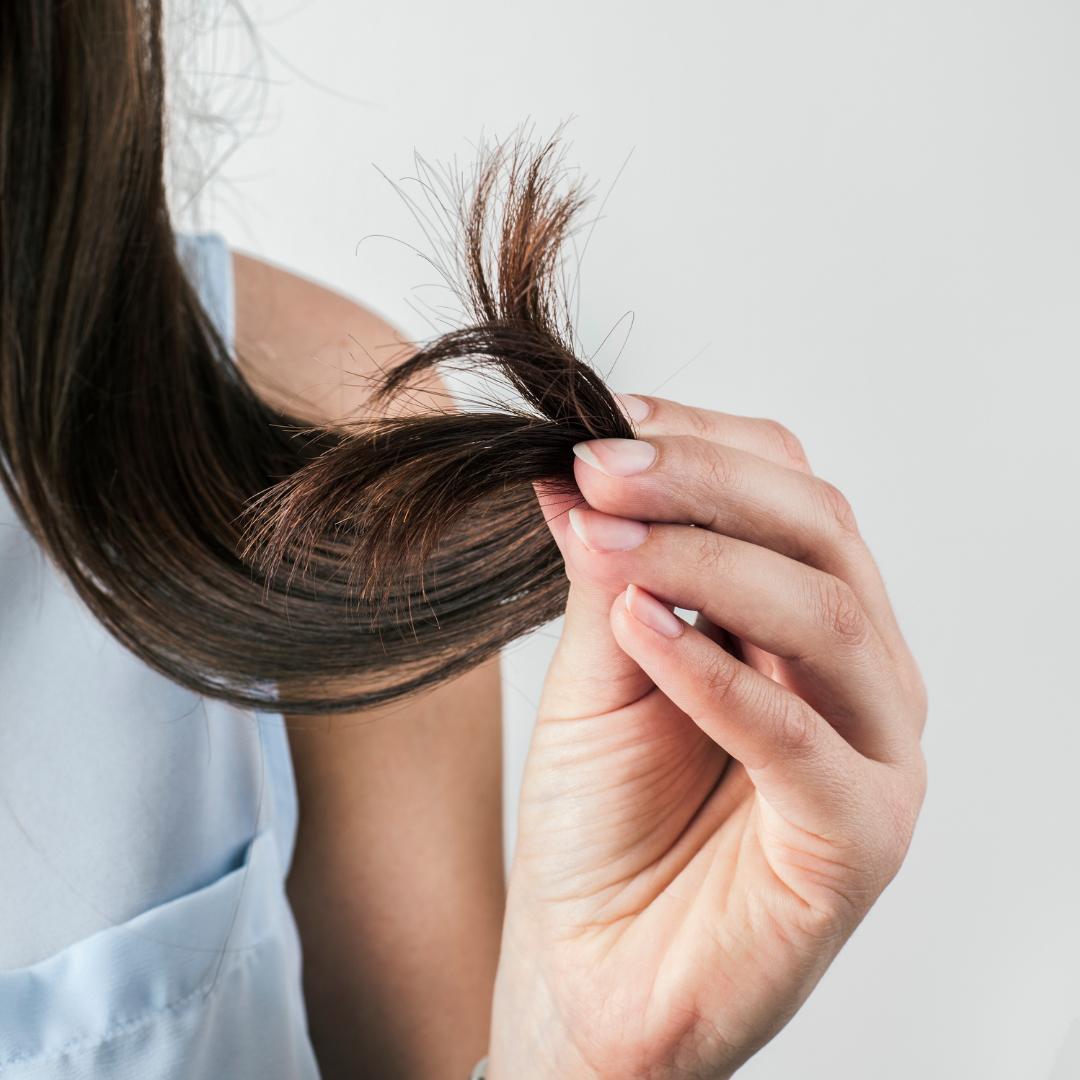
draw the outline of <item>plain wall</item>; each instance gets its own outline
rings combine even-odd
[[[266,42],[266,118],[199,203],[202,219],[234,243],[358,297],[416,337],[430,332],[421,309],[435,275],[406,245],[422,238],[386,179],[415,175],[411,153],[468,164],[480,131],[503,136],[528,117],[545,134],[569,116],[570,156],[606,194],[621,169],[582,267],[580,334],[593,347],[620,323],[603,353],[615,389],[667,395],[720,410],[775,417],[801,436],[816,470],[848,494],[930,686],[929,793],[908,862],[795,1020],[739,1074],[748,1080],[1073,1079],[1080,1076],[1080,732],[1076,699],[1078,515],[1077,425],[1080,318],[1080,4],[1063,0],[785,0],[611,4],[589,0],[356,3],[351,0],[277,0],[250,9]],[[506,662],[508,819],[552,635],[547,631],[511,650]]]

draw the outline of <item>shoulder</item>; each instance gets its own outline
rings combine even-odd
[[[232,253],[236,304],[236,349],[239,367],[254,390],[272,406],[311,423],[342,422],[356,417],[364,408],[372,378],[407,355],[411,348],[399,332],[379,316],[354,301],[323,286],[268,263],[240,253]]]

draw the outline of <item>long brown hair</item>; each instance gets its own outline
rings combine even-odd
[[[499,411],[389,416],[377,409],[352,428],[309,430],[268,408],[241,379],[178,264],[163,182],[163,77],[160,0],[21,0],[0,6],[0,476],[22,518],[89,607],[120,641],[158,671],[198,692],[250,706],[302,713],[351,710],[407,694],[466,670],[561,611],[567,589],[562,565],[532,492],[538,480],[573,490],[571,446],[590,437],[632,437],[632,430],[600,377],[574,354],[570,327],[556,287],[560,250],[583,203],[579,188],[559,189],[555,144],[490,148],[470,188],[460,191],[459,286],[473,320],[421,348],[374,389],[375,405],[404,392],[420,374],[448,361],[491,369],[510,384],[521,404]]]

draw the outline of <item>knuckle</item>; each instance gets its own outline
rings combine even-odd
[[[817,591],[817,620],[820,627],[835,640],[849,648],[861,646],[866,642],[869,632],[869,624],[853,591],[844,581],[831,576],[825,576]]]
[[[722,577],[730,573],[734,567],[737,557],[735,547],[724,537],[705,529],[689,530],[697,535],[697,542],[693,555],[693,560],[697,570],[710,578]]]
[[[714,493],[719,490],[727,490],[737,485],[737,474],[732,457],[720,447],[699,439],[695,444],[694,453],[695,471],[705,492]]]
[[[701,410],[691,406],[681,406],[685,411],[684,415],[686,427],[690,435],[701,439],[708,440],[713,436],[713,426],[708,416]]]
[[[824,511],[830,523],[843,534],[853,537],[858,537],[859,533],[854,513],[848,500],[834,485],[822,480],[816,480],[816,488]]]
[[[769,443],[774,446],[788,467],[801,471],[809,473],[810,467],[805,451],[800,441],[788,428],[776,421],[764,418],[761,422]]]
[[[710,704],[714,706],[721,706],[738,696],[737,690],[740,674],[738,662],[722,651],[710,661],[705,677],[705,686]]]
[[[808,707],[798,699],[784,695],[774,702],[772,708],[775,720],[774,739],[787,758],[806,759],[813,757],[817,750],[816,727],[813,717]]]
[[[709,416],[705,410],[683,403],[645,395],[636,395],[649,404],[650,410],[648,417],[641,424],[660,436],[681,437],[689,436],[708,440],[712,437],[713,431]]]

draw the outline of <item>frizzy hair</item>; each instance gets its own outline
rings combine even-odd
[[[312,429],[269,408],[242,380],[179,266],[165,200],[163,177],[163,77],[160,0],[24,0],[0,6],[0,478],[22,518],[86,604],[118,639],[151,666],[191,690],[239,704],[300,714],[354,710],[404,696],[466,671],[563,609],[567,586],[562,562],[534,495],[535,483],[574,493],[571,446],[585,439],[634,435],[601,377],[574,354],[572,331],[557,287],[560,253],[584,201],[579,188],[560,186],[557,146],[494,146],[460,194],[456,263],[469,321],[420,348],[374,387],[370,414],[348,427]],[[449,363],[489,369],[512,387],[517,405],[500,411],[393,414],[384,408],[437,366]]]

